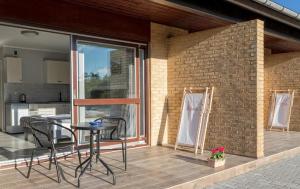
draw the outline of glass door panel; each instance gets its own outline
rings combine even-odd
[[[79,88],[78,90],[80,99],[117,98],[133,98],[136,96],[135,91],[135,50],[134,48],[100,44],[96,44],[83,42],[78,42],[77,46],[78,54],[78,64]]]
[[[135,45],[115,45],[115,43],[89,42],[85,40],[75,39],[76,49],[76,61],[77,75],[73,81],[73,85],[76,93],[74,100],[73,113],[76,117],[75,122],[89,122],[104,116],[115,116],[124,118],[127,123],[127,136],[134,140],[139,140],[140,136],[145,136],[144,95],[144,50]],[[78,132],[79,144],[86,144],[89,140],[89,133],[83,132]]]

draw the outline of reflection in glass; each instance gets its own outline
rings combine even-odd
[[[107,98],[135,98],[135,49],[133,48],[116,46],[110,45],[87,43],[83,42],[79,42],[77,46],[78,48],[78,63],[79,85],[79,98],[84,99]]]
[[[123,104],[125,105],[110,105],[94,106],[90,106],[80,107],[79,110],[79,121],[82,122],[89,122],[101,117],[106,116],[110,116],[121,117],[125,119],[127,124],[127,136],[130,137],[136,137],[136,105],[129,105]],[[80,137],[80,143],[85,143],[89,142],[89,133],[87,132],[82,132],[81,130]]]
[[[145,134],[145,95],[144,80],[145,82],[144,74],[145,70],[144,69],[145,60],[144,49],[141,49],[139,50],[140,54],[140,95],[141,99],[140,110],[140,136],[144,136]]]

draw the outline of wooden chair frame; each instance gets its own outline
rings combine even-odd
[[[200,153],[202,154],[204,149],[205,139],[209,117],[211,110],[213,95],[214,91],[214,87],[206,87],[204,88],[184,88],[183,93],[183,95],[181,105],[181,115],[179,118],[179,124],[176,141],[174,149],[176,150],[179,146],[190,147],[194,148],[194,152],[196,156],[198,154],[198,150],[200,147]],[[196,141],[194,146],[181,144],[179,142],[179,135],[181,131],[181,120],[183,109],[184,101],[186,94],[190,94],[193,93],[204,93],[204,104],[201,112],[200,115],[199,125],[196,132],[197,132]],[[200,136],[202,129],[204,133],[203,135],[204,137],[200,143]],[[204,127],[204,129],[201,128],[202,124]],[[207,116],[206,119],[204,119],[204,116]],[[202,120],[205,120],[204,124]],[[209,100],[209,103],[206,102]],[[210,98],[210,99],[207,98],[211,97]]]
[[[271,97],[269,115],[270,113],[270,112],[274,112],[274,111],[276,104],[276,94],[281,93],[287,93],[291,95],[291,101],[288,114],[288,120],[287,127],[285,128],[282,128],[282,131],[285,131],[286,128],[287,133],[289,130],[289,129],[291,113],[293,105],[295,90],[287,89],[289,90],[269,90],[272,92]],[[269,116],[268,123],[269,130],[276,129],[274,128],[278,129],[282,127],[277,127],[272,125],[272,121],[270,124],[269,120],[272,119],[273,120],[274,115],[270,115]],[[271,116],[273,117],[271,118],[270,116]]]

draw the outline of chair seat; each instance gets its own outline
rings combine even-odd
[[[54,148],[60,149],[68,147],[73,147],[71,146],[75,145],[75,143],[71,141],[65,141],[63,142],[59,142],[54,144]],[[49,145],[45,146],[43,146],[42,149],[47,149],[45,148],[50,149],[53,147],[51,145],[47,146]]]

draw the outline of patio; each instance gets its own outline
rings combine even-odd
[[[106,153],[102,157],[111,165],[117,176],[117,185],[111,185],[112,179],[104,174],[105,168],[96,165],[97,170],[93,170],[84,175],[81,179],[81,188],[175,188],[189,188],[197,186],[206,186],[218,181],[252,170],[257,167],[299,153],[300,136],[300,132],[293,132],[285,133],[273,131],[265,131],[265,151],[266,157],[260,159],[256,159],[233,155],[227,155],[226,164],[225,168],[219,168],[215,169],[208,167],[206,161],[208,154],[201,155],[195,158],[193,153],[182,151],[175,151],[171,148],[165,147],[145,147],[128,150],[128,171],[124,173],[123,164],[118,160],[121,160],[121,152]],[[74,170],[77,164],[77,159],[68,159],[66,160],[61,160],[60,164],[64,172],[63,176],[63,180],[61,184],[56,183],[56,175],[54,167],[51,171],[46,169],[48,163],[42,163],[33,167],[30,179],[26,179],[23,175],[27,173],[27,167],[17,167],[16,169],[0,170],[0,188],[6,189],[23,188],[21,189],[34,188],[75,188],[78,180],[74,178]],[[273,141],[280,141],[278,145]]]

